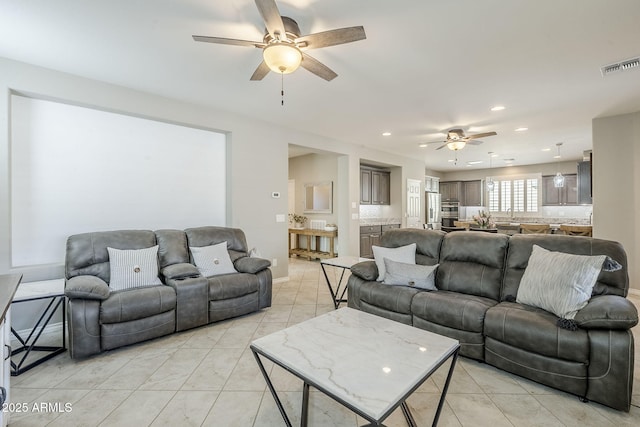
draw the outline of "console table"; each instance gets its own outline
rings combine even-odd
[[[307,257],[310,259],[317,258],[321,259],[328,258],[332,258],[336,257],[335,250],[335,237],[337,237],[337,230],[329,231],[313,229],[301,229],[291,228],[288,230],[289,236],[289,256],[294,255]],[[324,252],[319,250],[320,246],[320,241],[322,237],[327,237],[329,240],[329,252]],[[306,247],[301,247],[300,242],[300,236],[307,236]],[[315,250],[311,250],[311,241],[315,236]],[[295,236],[295,246],[292,248],[292,236]]]

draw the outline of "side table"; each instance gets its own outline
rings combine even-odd
[[[334,304],[336,310],[342,302],[348,302],[344,298],[347,288],[346,282],[341,292],[340,290],[344,276],[346,270],[350,270],[352,266],[360,262],[371,260],[370,259],[352,256],[343,256],[339,257],[326,259],[321,260],[321,267],[325,277],[327,285],[331,294]],[[337,286],[334,291],[325,268],[326,265],[334,267],[341,268],[342,270]]]
[[[11,350],[11,375],[16,376],[65,351],[66,333],[66,313],[64,287],[64,280],[52,280],[20,284],[11,305],[29,301],[48,300],[48,303],[26,337],[22,336],[11,326],[11,332],[21,345]],[[40,338],[56,312],[62,312],[62,340],[60,345],[37,345]],[[34,352],[44,352],[45,354],[38,357],[30,354]]]

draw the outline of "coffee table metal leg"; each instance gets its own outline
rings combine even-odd
[[[453,354],[451,359],[451,365],[445,382],[440,400],[436,411],[432,425],[433,427],[437,426],[440,414],[445,401],[446,394],[453,374],[459,351],[459,346]]]
[[[417,427],[417,426],[416,422],[411,413],[405,401],[401,403],[401,408],[405,418],[407,422],[410,427]]]
[[[301,418],[301,427],[307,427],[308,423],[308,414],[309,392],[309,384],[306,382],[304,382],[303,389],[302,411]]]
[[[287,427],[293,427],[277,394],[261,361],[258,354],[252,349],[253,354],[256,360],[261,372],[264,377],[268,387],[282,416],[284,420]],[[303,407],[303,413],[305,410],[304,405]]]
[[[335,309],[337,309],[341,302],[347,302],[343,299],[347,288],[346,283],[339,297],[338,296],[343,279],[346,269],[342,267],[336,267],[338,268],[342,268],[342,272],[337,286],[336,290],[333,289],[329,280],[328,275],[325,268],[325,264],[321,263],[321,267],[325,277],[326,282],[332,297],[334,304]]]

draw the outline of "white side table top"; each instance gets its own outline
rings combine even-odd
[[[14,302],[38,298],[60,296],[64,295],[64,289],[65,279],[53,279],[55,280],[37,281],[38,282],[21,283],[16,292],[13,300]]]
[[[285,366],[297,375],[356,408],[374,419],[378,420],[426,378],[433,369],[449,357],[458,346],[459,341],[350,308],[342,308],[255,340],[251,346],[274,361]]]
[[[340,256],[340,257],[324,259],[321,260],[321,264],[322,264],[350,269],[354,264],[365,261],[372,261],[372,259],[364,258],[353,256]]]

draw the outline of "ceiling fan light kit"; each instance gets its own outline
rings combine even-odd
[[[292,44],[279,42],[266,46],[263,51],[263,57],[264,61],[273,72],[287,74],[294,72],[298,69],[303,59],[301,51]]]

